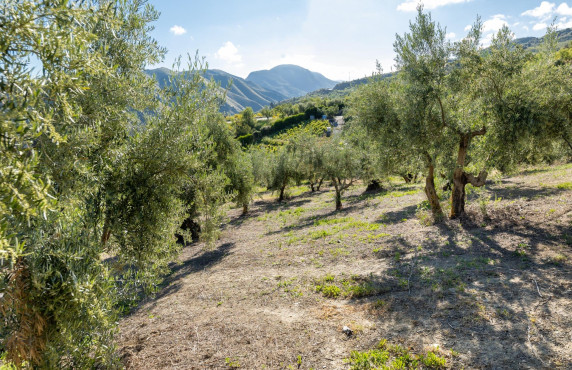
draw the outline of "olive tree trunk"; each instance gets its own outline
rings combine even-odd
[[[279,197],[278,202],[282,202],[284,199],[284,195],[286,186],[284,184],[280,189]]]
[[[466,195],[465,186],[469,183],[474,186],[479,187],[484,186],[487,176],[487,171],[481,171],[477,177],[464,171],[464,167],[467,153],[470,141],[473,136],[482,135],[486,132],[484,128],[482,130],[461,136],[458,152],[458,156],[455,169],[453,175],[451,201],[451,209],[450,218],[453,219],[462,215],[465,211],[465,205]]]
[[[426,177],[425,186],[425,193],[430,204],[431,209],[434,219],[437,220],[441,219],[443,217],[443,213],[435,187],[434,178],[434,165],[431,159],[428,164],[428,173]]]
[[[339,185],[334,180],[335,192],[335,204],[336,210],[340,210],[342,209],[341,194],[341,190]]]

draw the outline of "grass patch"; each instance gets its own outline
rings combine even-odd
[[[413,195],[418,193],[422,190],[420,189],[412,189],[414,190],[402,191],[393,191],[384,195],[384,197],[388,197],[397,198],[409,195]]]
[[[567,256],[566,256],[562,254],[558,254],[558,255],[553,256],[550,260],[551,263],[555,265],[560,266],[564,264],[567,260]]]
[[[561,183],[556,186],[558,189],[565,190],[572,190],[572,182],[563,182],[565,183]]]
[[[352,221],[355,220],[351,217],[344,217],[340,218],[328,219],[318,220],[314,221],[314,226],[333,225],[340,224]]]
[[[354,275],[348,279],[336,279],[336,277],[328,273],[324,278],[315,281],[315,291],[322,293],[323,296],[327,298],[336,298],[341,297],[357,299],[377,295],[383,291],[377,287],[372,282]]]
[[[281,211],[278,214],[279,217],[295,216],[298,217],[303,213],[307,211],[307,209],[302,207],[297,207],[297,208]]]
[[[312,239],[318,239],[333,235],[339,231],[337,230],[332,230],[322,229],[324,230],[319,230],[310,232],[309,237]]]
[[[335,298],[339,297],[341,293],[341,289],[337,286],[332,284],[327,284],[323,285],[316,285],[315,289],[317,293],[318,292],[321,292],[324,297],[329,298]]]
[[[346,360],[352,370],[381,369],[442,369],[446,368],[446,359],[430,351],[425,354],[421,354],[417,355],[412,353],[406,348],[399,345],[392,345],[387,343],[387,340],[382,339],[376,348],[368,351],[352,351],[349,359]]]

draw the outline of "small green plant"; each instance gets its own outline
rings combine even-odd
[[[434,352],[430,351],[426,354],[417,355],[412,353],[407,349],[399,345],[389,345],[385,339],[382,339],[376,349],[362,352],[358,351],[351,351],[350,358],[345,361],[350,364],[350,370],[356,370],[379,369],[418,369],[422,368],[433,369],[444,369],[446,366],[446,359],[442,357],[437,356]]]
[[[488,218],[488,216],[487,207],[490,202],[490,196],[485,194],[482,190],[478,199],[479,208],[481,213],[483,217]]]
[[[525,251],[529,248],[527,244],[525,243],[520,243],[517,246],[516,250],[515,248],[515,255],[523,259],[527,258],[527,251]]]
[[[310,233],[310,237],[311,239],[315,239],[326,238],[326,237],[334,234],[336,232],[332,230],[316,230],[318,231],[313,231]]]
[[[317,292],[321,292],[325,298],[336,298],[341,295],[341,290],[338,286],[330,284],[326,285],[317,285],[315,289],[316,289]]]
[[[567,258],[568,257],[562,254],[558,254],[558,255],[552,257],[550,260],[551,263],[559,266],[564,264],[566,262]]]
[[[384,301],[380,299],[377,299],[373,306],[376,309],[380,309],[386,306],[387,303]]]
[[[565,182],[557,185],[557,188],[563,190],[572,190],[572,182]]]
[[[328,274],[322,279],[326,282],[332,282],[336,279],[335,278],[332,274]]]
[[[377,292],[375,288],[371,283],[367,282],[364,283],[356,285],[350,285],[347,289],[345,293],[346,296],[352,298],[358,298],[367,297],[373,295]]]
[[[238,360],[234,360],[228,357],[226,358],[225,359],[225,364],[230,368],[240,368],[240,364]]]

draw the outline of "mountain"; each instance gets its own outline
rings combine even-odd
[[[338,82],[328,79],[320,74],[295,65],[280,65],[268,70],[263,70],[251,72],[247,77],[246,80],[254,83],[262,87],[270,90],[274,90],[289,98],[294,97],[301,96],[313,91],[324,88],[333,88]]]
[[[246,107],[250,107],[256,112],[272,103],[276,103],[287,98],[286,96],[277,91],[260,86],[253,82],[245,80],[241,78],[220,70],[212,69],[214,70],[207,70],[204,76],[208,79],[214,79],[225,90],[230,84],[231,86],[227,93],[227,97],[226,102],[221,109],[222,112],[234,114],[243,111]]]
[[[203,77],[208,80],[212,79],[220,84],[221,89],[226,89],[230,86],[226,94],[226,102],[221,108],[221,112],[228,114],[233,114],[241,112],[247,107],[251,107],[255,112],[260,110],[265,106],[287,99],[287,96],[273,90],[261,87],[254,83],[220,70],[214,69],[205,71]],[[174,72],[166,68],[157,68],[159,69],[145,70],[146,74],[150,76],[155,76],[160,86],[164,86],[168,81],[168,77]]]
[[[353,91],[357,87],[370,81],[372,77],[365,77],[358,79],[338,83],[332,88],[324,88],[309,92],[308,94],[288,99],[286,102],[294,104],[304,101],[307,97],[317,96],[333,98],[338,98],[346,96]],[[530,52],[535,53],[539,51],[539,48],[544,41],[544,36],[540,37],[526,37],[514,39],[514,42]],[[569,28],[557,31],[557,36],[558,40],[557,47],[559,49],[571,44],[572,44],[572,28]],[[396,72],[381,74],[380,78],[385,79],[393,76]]]
[[[515,43],[521,45],[525,49],[529,49],[533,52],[537,51],[539,46],[544,42],[544,36],[539,38],[535,37],[529,37],[519,38],[514,40]],[[558,44],[558,48],[564,47],[568,42],[572,41],[572,28],[569,28],[557,31]]]

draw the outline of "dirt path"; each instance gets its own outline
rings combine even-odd
[[[356,187],[346,194],[342,212],[335,212],[330,189],[314,194],[295,187],[291,192],[300,193],[281,205],[267,197],[256,201],[249,217],[240,217],[237,209],[231,210],[221,239],[214,250],[205,252],[200,244],[185,248],[166,285],[155,298],[142,303],[134,313],[121,321],[118,343],[125,364],[133,369],[178,368],[193,369],[241,367],[247,369],[344,369],[350,367],[345,361],[353,350],[369,350],[384,338],[417,354],[432,349],[447,359],[447,366],[453,368],[513,369],[572,368],[572,165],[530,171],[487,186],[488,202],[475,192],[470,196],[468,218],[428,226],[428,212],[417,207],[424,199],[420,185],[396,185],[389,191],[362,195],[363,187]],[[348,336],[341,331],[343,326],[351,327],[354,335]]]

